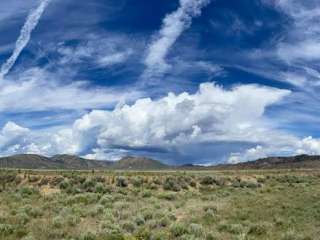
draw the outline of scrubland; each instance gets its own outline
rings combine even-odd
[[[299,240],[320,239],[320,172],[314,171],[230,171],[226,172],[218,171],[136,172],[103,172],[53,171],[1,170],[0,175],[0,239],[11,240],[15,239],[32,240],[72,240],[129,240],[142,239],[159,240],[163,239],[248,240],[252,239]]]

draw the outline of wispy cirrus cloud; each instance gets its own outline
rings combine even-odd
[[[180,5],[178,9],[172,13],[167,15],[163,20],[162,26],[160,30],[154,38],[154,39],[149,46],[145,60],[145,64],[147,68],[144,74],[146,77],[160,75],[167,70],[171,66],[166,62],[166,58],[171,48],[180,36],[186,29],[190,27],[193,18],[199,16],[201,13],[202,8],[209,4],[211,0],[180,0]]]
[[[24,25],[21,30],[20,35],[17,41],[16,42],[15,48],[12,54],[6,62],[1,66],[0,75],[0,80],[4,78],[9,72],[14,65],[16,61],[25,47],[26,47],[31,37],[31,33],[36,27],[43,13],[50,2],[52,0],[41,0],[40,3],[37,8],[36,8],[30,12]]]
[[[65,76],[58,73],[52,73],[40,68],[32,68],[22,73],[11,76],[0,82],[0,114],[4,112],[30,112],[37,111],[60,110],[75,110],[110,107],[115,105],[119,102],[131,101],[141,97],[141,93],[133,88],[131,89],[124,89],[97,87],[90,86],[90,84],[86,81],[75,81],[67,83],[62,81],[58,81],[57,79],[64,78]]]

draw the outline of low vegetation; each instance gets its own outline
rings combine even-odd
[[[304,240],[319,239],[320,205],[320,173],[315,171],[240,171],[219,172],[215,171],[165,172],[119,172],[89,171],[85,172],[71,171],[7,171],[1,170],[0,175],[0,239],[11,240],[15,239],[30,240],[122,240],[136,240],[141,239],[160,240],[164,239],[213,240],[217,239],[236,240],[266,239],[285,240]]]

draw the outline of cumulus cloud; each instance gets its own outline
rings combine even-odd
[[[75,121],[72,127],[40,133],[19,126],[13,123],[9,123],[3,127],[0,136],[0,145],[3,153],[16,153],[20,152],[39,153],[50,155],[62,153],[78,154],[90,158],[116,160],[125,155],[141,152],[154,156],[165,154],[169,156],[180,156],[196,159],[198,163],[214,163],[224,159],[231,163],[246,161],[273,155],[312,154],[320,154],[320,139],[315,139],[311,137],[299,138],[286,132],[277,129],[273,122],[264,115],[267,107],[281,102],[283,98],[290,94],[290,91],[255,85],[244,85],[236,86],[228,90],[211,83],[200,84],[199,90],[194,93],[184,92],[178,95],[171,93],[159,99],[141,98],[131,105],[118,105],[114,110],[94,110]],[[206,153],[211,147],[223,153],[223,157],[212,156],[208,157]],[[195,150],[189,146],[195,146],[200,149]]]
[[[12,122],[8,122],[2,129],[1,131],[0,138],[0,145],[3,146],[22,137],[23,136],[27,135],[29,133],[29,129],[21,127],[16,124]]]
[[[297,152],[299,154],[308,154],[319,155],[320,153],[320,141],[319,139],[315,139],[311,136],[310,136],[306,138],[305,138],[300,141],[298,145]]]
[[[26,21],[22,29],[21,30],[20,35],[16,43],[15,49],[10,57],[2,66],[0,72],[0,80],[8,74],[8,73],[14,65],[19,56],[23,50],[27,45],[31,37],[32,32],[36,27],[43,13],[50,2],[52,0],[41,0],[39,5],[36,9],[32,10],[28,16]]]
[[[27,139],[30,133],[30,129],[24,128],[12,122],[8,122],[0,131],[0,149],[2,154],[5,153],[13,153],[21,151],[21,148],[25,146],[27,142]]]
[[[184,152],[186,147],[191,145],[214,144],[221,142],[263,142],[270,131],[270,126],[264,115],[266,108],[271,105],[279,102],[290,93],[289,91],[255,85],[246,85],[236,86],[228,90],[211,83],[200,84],[199,90],[193,94],[185,92],[178,95],[171,93],[162,98],[154,100],[147,98],[138,99],[133,105],[119,105],[113,110],[95,110],[76,120],[71,129],[63,129],[46,136],[47,141],[38,141],[34,142],[42,152],[49,154],[66,151],[87,156],[91,158],[98,157],[110,159],[114,159],[136,151],[153,152]]]
[[[147,69],[145,73],[147,76],[151,76],[163,73],[170,67],[165,59],[169,52],[171,48],[177,40],[182,33],[190,26],[193,18],[200,15],[202,8],[209,4],[210,0],[180,0],[180,5],[178,9],[173,13],[169,14],[164,18],[161,29],[157,35],[151,43],[148,49],[147,55],[145,59],[145,63],[147,67]]]
[[[241,162],[254,160],[271,156],[277,156],[298,155],[303,154],[316,155],[320,155],[320,139],[316,139],[310,136],[302,139],[296,137],[292,135],[281,132],[277,132],[276,134],[270,134],[274,139],[266,140],[262,145],[258,145],[254,147],[247,149],[244,151],[235,153],[231,153],[228,162],[231,163],[237,163]]]
[[[158,100],[144,99],[139,99],[133,106],[125,105],[112,111],[94,111],[86,115],[81,119],[77,120],[74,126],[74,132],[81,143],[87,143],[88,136],[97,138],[94,142],[95,146],[110,148],[114,146],[117,148],[157,148],[169,148],[192,142],[219,141],[228,141],[236,139],[244,141],[248,136],[249,132],[255,128],[256,123],[260,121],[266,107],[276,102],[289,93],[288,91],[262,87],[252,85],[236,87],[229,91],[225,90],[218,86],[209,83],[205,84],[201,84],[199,91],[195,94],[183,93],[177,95],[170,93],[165,97]],[[240,106],[247,106],[245,111]]]

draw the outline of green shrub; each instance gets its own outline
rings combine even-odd
[[[197,182],[193,180],[191,181],[190,181],[189,185],[194,188],[198,187],[197,186]]]
[[[52,225],[53,227],[58,229],[62,228],[64,223],[64,219],[60,216],[57,216],[53,218],[52,221]]]
[[[14,233],[15,229],[16,228],[12,225],[8,224],[0,224],[0,236],[4,236],[5,237],[10,235]]]
[[[240,181],[235,179],[236,180],[233,180],[231,185],[233,186],[231,187],[237,188],[241,187]]]
[[[150,198],[152,196],[152,192],[150,191],[143,191],[142,193],[142,197],[145,198]]]
[[[207,233],[207,234],[205,239],[208,240],[218,240],[222,239],[221,236],[220,237],[217,233],[211,232]]]
[[[142,211],[142,215],[145,220],[147,221],[153,219],[153,210],[149,209],[146,209]]]
[[[47,177],[43,177],[40,179],[40,183],[39,181],[38,186],[41,186],[48,185],[50,181],[51,180]]]
[[[28,229],[27,231],[26,227],[21,226],[17,226],[15,229],[14,234],[17,239],[20,239],[24,237],[28,234]]]
[[[303,236],[303,235],[296,232],[292,230],[289,230],[283,234],[281,238],[281,240],[311,240],[314,239],[308,236]]]
[[[171,222],[169,218],[168,217],[164,217],[160,219],[159,224],[161,227],[165,227],[169,226]]]
[[[9,172],[11,173],[5,173],[2,175],[1,173],[0,178],[0,182],[11,183],[15,182],[17,177],[17,174],[13,172]]]
[[[58,186],[63,180],[64,182],[64,178],[60,176],[57,176],[53,177],[50,181],[50,185],[53,186]]]
[[[67,203],[70,204],[77,204],[81,203],[87,205],[97,203],[99,200],[99,195],[94,193],[80,193],[80,194],[73,196],[67,200]]]
[[[98,182],[95,187],[95,188],[94,192],[97,193],[106,193],[106,190],[103,183],[99,182]]]
[[[239,224],[235,224],[221,223],[223,224],[219,224],[218,229],[220,231],[229,232],[227,233],[235,234],[239,234],[243,232],[244,230],[244,229],[243,225]]]
[[[163,185],[164,190],[174,191],[177,192],[181,190],[181,186],[178,184],[177,179],[176,179],[172,177],[167,177],[164,182]]]
[[[114,203],[114,208],[118,210],[122,210],[129,209],[130,207],[130,203],[122,201],[118,201]]]
[[[188,233],[187,227],[181,223],[173,223],[170,227],[170,231],[174,238],[175,237],[179,237],[183,235]]]
[[[99,204],[95,205],[89,209],[91,210],[88,211],[88,213],[91,217],[95,217],[102,214],[104,211],[104,206]]]
[[[158,195],[159,200],[160,199],[164,199],[169,201],[173,201],[177,199],[177,194],[173,193],[162,193]]]
[[[143,216],[139,215],[137,217],[136,215],[135,222],[138,226],[140,226],[145,224],[145,220]]]
[[[93,192],[97,182],[93,179],[86,179],[86,181],[82,184],[82,188],[86,190],[88,192]]]
[[[104,195],[100,198],[99,203],[104,206],[109,208],[112,207],[113,201],[113,199],[111,195]]]
[[[243,184],[245,187],[250,188],[258,188],[262,186],[260,183],[252,181],[243,181],[239,184]]]
[[[138,188],[142,186],[143,184],[143,178],[139,177],[135,177],[131,179],[131,182],[134,187]]]
[[[106,240],[125,240],[125,238],[122,234],[118,233],[110,233],[112,234],[108,234],[102,237],[104,238],[101,239]]]
[[[22,197],[28,197],[32,195],[38,195],[40,194],[38,189],[31,187],[22,187],[19,189],[19,193],[20,193]]]
[[[136,227],[135,224],[129,221],[126,221],[122,223],[122,228],[126,231],[130,233],[134,232]]]
[[[168,233],[164,231],[158,231],[160,232],[156,232],[152,233],[151,240],[160,240],[169,239]]]
[[[30,218],[28,214],[24,211],[20,211],[22,212],[18,212],[17,216],[16,214],[17,222],[22,225],[23,225],[27,224],[30,220]]]
[[[153,190],[157,190],[158,189],[158,185],[157,185],[153,183],[149,183],[146,187],[148,189]]]
[[[64,179],[63,181],[59,183],[59,188],[63,190],[65,190],[70,187],[70,184],[68,180]]]
[[[30,234],[26,236],[21,239],[22,240],[35,240],[35,237],[32,235]]]
[[[261,223],[259,224],[255,224],[251,225],[249,229],[248,234],[256,235],[258,236],[265,235],[267,233],[267,229],[268,229],[266,225],[267,224],[263,224]]]
[[[43,216],[43,212],[42,209],[41,209],[38,207],[31,207],[27,212],[27,213],[30,217],[35,218]]]
[[[80,240],[97,240],[98,238],[96,235],[96,234],[89,232],[85,233],[80,237]]]
[[[203,177],[200,181],[200,184],[205,185],[211,185],[215,183],[215,179],[213,177],[209,176],[207,176]]]
[[[69,215],[64,219],[66,219],[66,223],[70,226],[73,227],[77,225],[79,222],[80,224],[81,219],[75,214],[71,214]]]
[[[151,238],[152,235],[150,229],[149,229],[146,227],[143,227],[139,228],[135,235],[136,239],[146,240]]]
[[[189,187],[188,183],[184,181],[180,181],[179,183],[182,189],[187,190],[189,189]]]
[[[77,175],[73,175],[75,176],[72,176],[71,181],[70,179],[71,184],[76,185],[80,184],[80,185],[84,184],[85,180],[86,182],[86,177],[81,176]]]
[[[152,183],[156,184],[157,185],[161,185],[162,183],[162,182],[158,177],[154,177],[156,178],[153,178]]]
[[[203,228],[202,225],[193,223],[189,225],[189,232],[192,236],[193,235],[197,237],[201,237],[204,236],[205,233]]]
[[[203,207],[204,212],[211,212],[215,214],[219,211],[218,210],[216,206],[208,205]]]
[[[97,176],[93,178],[94,181],[100,183],[105,183],[105,178],[102,176]]]

